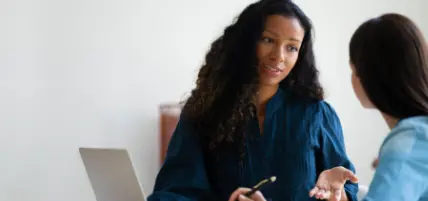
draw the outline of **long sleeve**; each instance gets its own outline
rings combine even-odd
[[[206,173],[202,150],[198,138],[190,124],[181,119],[178,124],[169,143],[168,149],[164,163],[157,176],[153,193],[146,199],[149,201],[187,201],[206,200],[206,196],[209,196],[210,190],[210,185]]]
[[[369,187],[369,191],[363,201],[382,201],[386,200],[391,201],[400,201],[404,200],[411,201],[415,201],[420,200],[421,197],[426,197],[428,185],[428,165],[427,167],[428,161],[426,153],[426,148],[428,145],[426,131],[420,133],[409,125],[405,125],[391,132],[383,144],[380,154],[379,163],[376,169],[376,172]]]
[[[354,172],[355,174],[355,169],[353,165],[347,156],[344,141],[343,133],[341,124],[339,119],[335,111],[329,104],[325,102],[318,103],[318,113],[316,118],[319,123],[320,141],[321,155],[320,166],[320,171],[333,168],[333,167],[342,166]],[[358,184],[353,183],[348,181],[345,185],[345,191],[349,201],[357,201]]]

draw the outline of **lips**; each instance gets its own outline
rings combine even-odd
[[[284,69],[282,69],[276,66],[267,65],[263,64],[261,64],[260,67],[259,67],[263,75],[271,78],[275,78],[281,76]]]
[[[282,69],[281,68],[268,65],[263,65],[265,64],[261,65],[264,66],[262,67],[270,71],[275,72],[281,72],[284,70]]]

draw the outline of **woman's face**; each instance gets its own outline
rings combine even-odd
[[[360,79],[356,74],[354,64],[350,63],[351,71],[352,71],[351,80],[353,88],[355,94],[359,100],[361,104],[364,108],[374,108],[374,106],[370,100],[369,99],[366,93],[361,84]]]
[[[257,46],[257,55],[259,63],[259,67],[260,85],[268,85],[277,86],[290,72],[294,66],[298,58],[298,54],[304,37],[305,32],[298,19],[291,17],[286,17],[279,15],[272,15],[267,18],[262,36]]]

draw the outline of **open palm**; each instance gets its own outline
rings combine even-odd
[[[314,197],[318,199],[327,199],[331,201],[340,201],[342,197],[342,192],[344,188],[344,184],[349,180],[355,183],[358,182],[358,179],[353,172],[343,167],[339,166],[334,168],[323,171],[319,176],[315,187],[310,191],[309,196]]]

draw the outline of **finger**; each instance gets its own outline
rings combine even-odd
[[[316,198],[319,199],[323,199],[324,193],[327,192],[323,189],[320,189],[316,194]]]
[[[331,191],[326,191],[324,194],[323,198],[321,199],[330,199],[331,195],[332,195]]]
[[[244,196],[245,195],[240,194],[239,197],[239,201],[253,201],[253,200],[249,198]]]
[[[324,200],[329,199],[331,194],[330,191],[324,190],[319,193],[319,197],[316,199],[320,199]]]
[[[265,201],[265,199],[261,192],[260,191],[256,191],[251,197],[252,200],[259,201]]]
[[[354,183],[357,183],[358,181],[358,177],[351,171],[347,169],[344,173],[345,180],[349,180]]]
[[[315,198],[319,199],[319,198],[323,191],[322,189],[318,189],[318,190],[315,194]]]
[[[310,190],[309,195],[309,197],[314,197],[315,195],[318,191],[319,190],[318,187],[315,186],[314,188]]]
[[[322,176],[321,175],[317,181],[316,186],[319,189],[328,189],[329,185],[329,183],[328,179]]]
[[[239,188],[233,192],[229,199],[229,201],[236,201],[238,199],[239,195],[244,194],[250,191],[252,189],[246,188]]]
[[[318,189],[317,195],[316,198],[319,199],[326,199],[324,198],[326,193],[329,192],[330,187],[328,181],[325,179],[319,179],[316,185]]]
[[[341,190],[335,190],[334,193],[334,197],[333,201],[340,201],[341,199],[341,194],[342,194]]]

